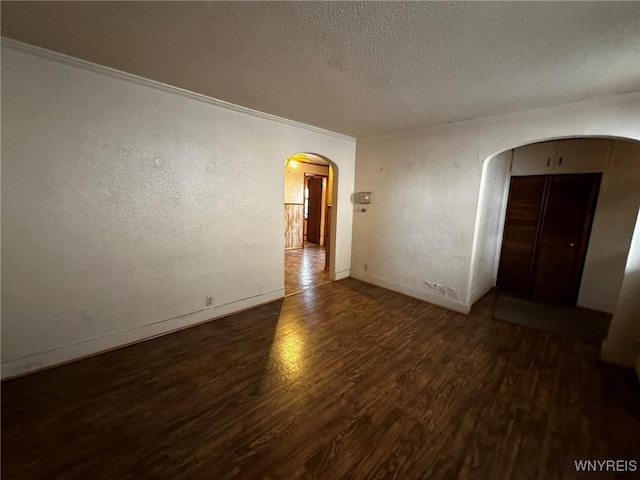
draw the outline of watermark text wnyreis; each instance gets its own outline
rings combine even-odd
[[[634,459],[628,460],[619,459],[617,460],[612,459],[600,460],[588,460],[585,459],[581,460],[574,460],[575,468],[577,472],[634,472],[638,471],[638,461]]]

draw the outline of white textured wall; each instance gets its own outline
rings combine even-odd
[[[508,150],[487,160],[483,165],[477,215],[472,264],[473,270],[470,289],[470,303],[474,303],[495,286],[497,273],[497,269],[505,219],[508,195],[512,154],[513,150]]]
[[[586,258],[577,305],[583,307],[610,313],[614,312],[619,295],[632,236],[640,204],[640,143],[616,140],[614,143],[609,165],[603,175]]]
[[[7,377],[187,325],[283,296],[283,161],[294,152],[314,152],[325,156],[337,164],[337,236],[331,271],[339,278],[349,275],[350,260],[355,143],[349,139],[237,111],[110,74],[98,68],[80,68],[73,62],[55,61],[12,48],[2,49],[2,375]],[[214,295],[214,308],[196,313],[204,308],[206,295]]]
[[[608,336],[603,345],[602,356],[604,360],[631,367],[635,365],[640,380],[640,212],[639,210],[625,269],[625,275],[621,287],[619,299]]]
[[[353,228],[352,276],[462,311],[468,311],[471,293],[469,286],[473,273],[472,261],[477,211],[483,162],[492,155],[526,144],[558,137],[589,136],[611,136],[640,140],[640,95],[633,93],[613,97],[460,122],[388,136],[358,141],[356,166],[356,191],[373,191],[374,201],[367,213],[355,213]]]

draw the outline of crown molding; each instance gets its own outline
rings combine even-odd
[[[78,68],[95,73],[126,81],[208,104],[228,110],[268,120],[349,141],[355,142],[356,138],[314,126],[234,104],[181,88],[98,64],[57,52],[18,41],[2,36],[1,41],[2,49],[6,48],[35,56],[58,63]]]

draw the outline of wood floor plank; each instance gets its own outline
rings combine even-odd
[[[467,316],[348,278],[308,290],[280,301],[129,347],[3,383],[2,388],[2,479],[150,478],[165,479],[337,479],[341,478],[402,479],[519,479],[584,478],[575,472],[574,459],[640,459],[640,388],[631,371],[599,363],[595,347],[491,319],[494,294],[487,295]]]
[[[319,286],[330,282],[329,271],[325,269],[325,248],[312,243],[306,242],[304,248],[293,249],[285,251],[285,294],[288,295]]]

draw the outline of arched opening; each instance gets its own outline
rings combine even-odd
[[[284,166],[284,212],[285,216],[284,237],[285,260],[284,264],[285,278],[285,295],[293,294],[328,283],[335,277],[335,263],[334,259],[336,232],[337,174],[335,164],[325,157],[314,153],[302,152],[290,155],[286,160]]]
[[[640,143],[632,139],[590,136],[547,139],[501,151],[489,156],[483,166],[474,237],[469,291],[472,304],[492,288],[513,280],[516,276],[504,275],[505,261],[520,262],[524,288],[518,296],[550,305],[559,303],[606,314],[611,318],[617,307],[640,201]],[[578,187],[567,180],[571,177],[585,179],[598,177],[592,215],[582,223],[583,240],[564,237],[553,238],[551,234],[567,230],[572,219],[563,220],[561,209],[549,217],[546,213],[550,204],[570,201],[557,194],[549,204],[550,194],[569,190],[572,196]],[[548,263],[550,259],[556,262],[569,261],[570,257],[577,262],[566,268],[574,282],[574,294],[565,302],[554,301],[552,293],[540,294],[545,288],[536,288],[536,281],[553,286],[562,279],[564,266]],[[526,195],[521,197],[520,204],[514,207],[514,187],[519,178],[532,188],[529,195],[537,198],[526,206]],[[510,205],[513,211],[528,209],[524,216],[510,213]],[[591,343],[601,343],[609,326],[599,334],[599,340]],[[555,230],[549,226],[550,218],[556,218]]]

